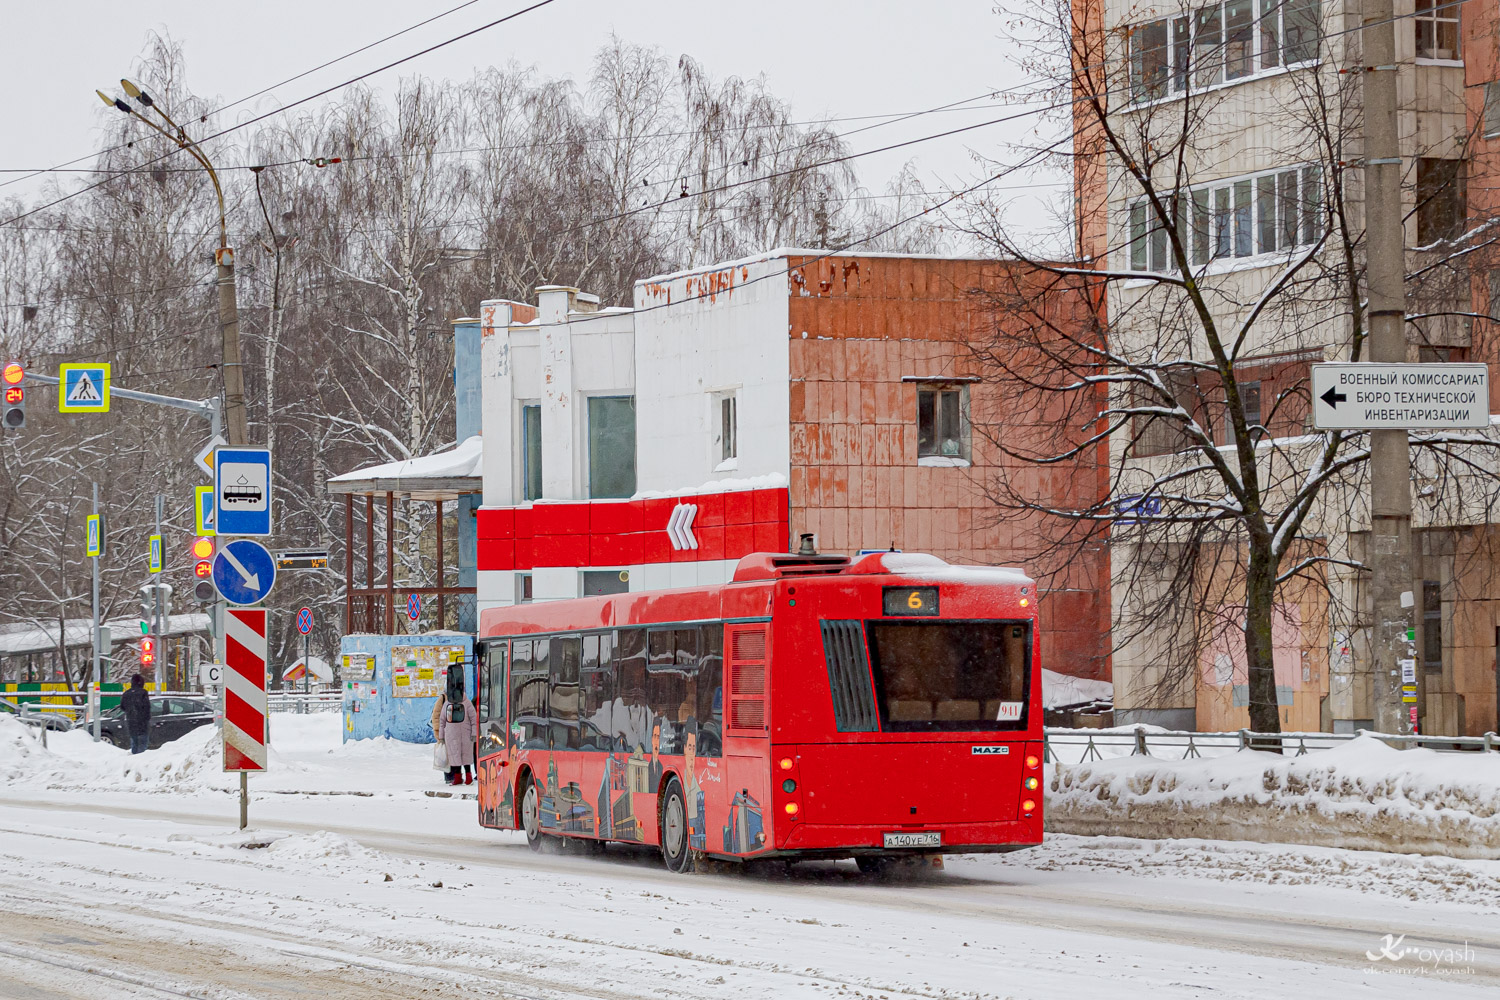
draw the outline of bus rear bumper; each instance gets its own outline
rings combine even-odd
[[[967,824],[933,824],[929,826],[895,828],[875,826],[795,823],[776,847],[779,852],[802,852],[848,856],[859,854],[887,854],[978,853],[1007,851],[1040,845],[1042,841],[1042,819],[1039,814],[1026,820]],[[884,846],[884,834],[890,832],[910,833],[937,832],[941,838],[941,845],[916,848],[888,848]]]

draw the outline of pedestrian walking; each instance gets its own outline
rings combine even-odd
[[[472,770],[475,762],[475,744],[477,733],[477,712],[473,705],[460,693],[457,698],[445,698],[439,722],[439,739],[444,743],[449,767],[449,784],[472,784],[473,778]]]
[[[121,698],[121,709],[125,718],[131,753],[138,754],[147,750],[151,721],[151,705],[149,696],[145,690],[143,677],[139,674],[134,674],[131,679],[129,688]]]

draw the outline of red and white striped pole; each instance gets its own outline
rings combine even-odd
[[[240,830],[248,824],[248,772],[265,770],[267,763],[266,745],[267,691],[267,610],[252,608],[227,608],[225,616],[224,716],[222,730],[223,771],[240,773]]]

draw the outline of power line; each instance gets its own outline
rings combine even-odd
[[[868,126],[840,134],[840,138],[917,117],[936,113],[975,112],[989,110],[986,106],[962,106],[1006,92],[989,90],[983,94],[944,106],[918,111],[869,114],[705,129],[682,129],[645,133],[631,138],[648,139],[693,136],[734,131],[816,126],[845,122],[882,120]],[[618,142],[626,137],[609,135],[484,146],[461,147],[431,150],[431,155],[460,155],[473,153],[515,151],[543,147]],[[235,164],[216,166],[217,172],[250,171],[293,165],[315,165],[316,157],[299,157],[256,164]],[[29,172],[33,175],[45,173],[67,173],[90,174],[101,172],[99,167],[59,168],[0,168],[0,174]],[[112,172],[120,175],[132,173],[196,173],[201,167],[141,167],[115,168]],[[340,162],[356,162],[378,159],[388,154],[372,153],[339,156]]]
[[[326,62],[281,81],[217,109],[206,112],[203,117],[219,114],[282,86],[387,42],[472,5],[480,0],[466,0],[463,3]],[[26,180],[42,173],[62,172],[73,165],[127,147],[129,142],[80,156],[51,168],[44,168],[31,171],[28,176],[0,182],[0,187]],[[1,173],[17,172],[12,170],[0,170]]]
[[[528,6],[490,22],[364,73],[323,89],[291,103],[246,120],[194,141],[194,145],[200,145],[287,111],[395,67],[556,2],[556,0],[537,0]],[[101,186],[117,176],[113,174],[70,194],[60,197],[0,223],[0,225],[9,225]],[[149,162],[159,162],[180,151],[178,147]]]

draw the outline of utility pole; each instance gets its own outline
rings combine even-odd
[[[225,392],[225,413],[229,443],[238,448],[249,444],[238,327],[234,264],[234,252],[227,239],[227,216],[222,187],[214,167],[204,152],[150,95],[129,80],[121,80],[121,85],[128,97],[156,113],[172,130],[161,127],[125,100],[109,97],[101,91],[95,91],[105,104],[131,116],[164,137],[189,154],[207,171],[217,196],[220,220],[220,246],[215,252],[221,333],[221,363]]]
[[[1365,143],[1365,210],[1369,339],[1368,361],[1406,362],[1404,229],[1401,199],[1402,162],[1399,141],[1393,0],[1365,0],[1362,40]],[[1371,535],[1367,559],[1371,569],[1373,624],[1371,648],[1371,697],[1375,730],[1387,733],[1411,733],[1414,712],[1402,711],[1403,667],[1414,667],[1415,647],[1411,640],[1415,601],[1412,593],[1411,494],[1407,430],[1371,430]]]

